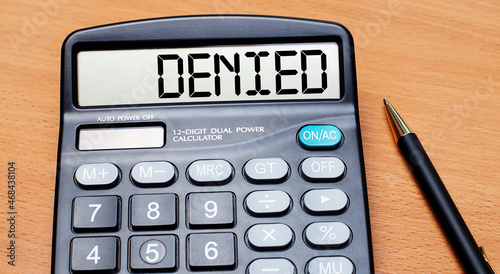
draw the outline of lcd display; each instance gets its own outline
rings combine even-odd
[[[104,106],[204,102],[250,101],[259,100],[297,100],[320,99],[340,99],[339,51],[338,44],[334,42],[318,42],[316,43],[296,43],[212,46],[202,47],[118,50],[80,51],[77,56],[77,97],[79,106]]]

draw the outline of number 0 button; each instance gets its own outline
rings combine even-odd
[[[234,269],[236,265],[236,236],[232,233],[208,233],[206,234],[190,234],[187,239],[188,251],[188,263],[191,270],[211,270]]]
[[[131,210],[131,225],[134,230],[147,230],[170,229],[175,228],[177,224],[177,196],[174,194],[154,194],[150,195],[133,195],[130,202]]]

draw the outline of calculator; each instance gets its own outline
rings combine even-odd
[[[367,196],[358,110],[353,39],[347,29],[337,23],[282,17],[225,15],[173,17],[126,22],[78,30],[69,35],[62,46],[61,87],[61,114],[53,232],[52,273],[180,273],[309,274],[374,273]]]

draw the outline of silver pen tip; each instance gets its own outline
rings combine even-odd
[[[395,138],[396,142],[402,137],[407,134],[412,133],[411,129],[409,127],[404,121],[391,104],[385,99],[383,99],[386,109],[386,113],[389,120],[389,123],[391,127],[391,129]]]

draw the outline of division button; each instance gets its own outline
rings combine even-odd
[[[245,201],[245,206],[249,213],[255,216],[280,216],[286,214],[290,210],[292,202],[290,196],[286,192],[278,190],[274,190],[270,191],[254,191],[248,195]]]
[[[77,183],[82,187],[87,188],[110,188],[114,186],[118,182],[119,178],[119,171],[118,167],[113,164],[109,163],[100,163],[98,164],[85,164],[80,166],[77,170],[75,174],[75,178]]]
[[[300,173],[307,181],[316,182],[326,182],[337,181],[342,178],[345,173],[346,169],[345,165],[343,161],[336,157],[311,157],[305,159],[300,166]]]
[[[187,173],[189,178],[194,184],[201,185],[221,185],[230,182],[234,174],[233,168],[231,164],[224,160],[199,160],[192,163],[188,168]]]
[[[155,162],[141,162],[137,164],[132,168],[131,175],[132,179],[137,185],[147,187],[158,187],[165,186],[169,185],[174,182],[176,178],[177,172],[175,168],[171,163],[163,161],[157,161]]]
[[[341,256],[330,256],[328,257],[318,257],[313,259],[309,261],[306,267],[306,273],[309,274],[350,274],[354,273],[354,266],[352,262],[348,258]]]
[[[317,222],[309,225],[305,230],[305,239],[308,244],[314,247],[319,248],[335,248],[343,246],[347,244],[351,237],[351,231],[347,225],[341,222]]]
[[[296,270],[294,264],[287,259],[281,258],[272,258],[270,259],[259,259],[255,260],[249,265],[247,274],[296,274]]]
[[[304,149],[311,150],[329,150],[337,148],[341,144],[342,140],[342,134],[338,127],[331,125],[308,125],[301,128],[299,132],[297,138],[299,143]]]
[[[269,250],[267,249],[275,250],[279,250],[288,248],[292,244],[294,236],[293,232],[290,227],[284,224],[258,224],[251,227],[247,232],[247,239],[250,246],[256,249]]]
[[[286,161],[282,159],[278,158],[259,158],[250,160],[245,164],[244,169],[244,173],[247,179],[252,182],[257,183],[280,183],[286,180],[289,174],[289,167]]]
[[[318,189],[314,190],[311,190],[305,193],[303,197],[303,201],[304,209],[308,212],[312,214],[331,214],[338,213],[344,210],[347,206],[348,202],[348,198],[344,191],[337,189]]]

